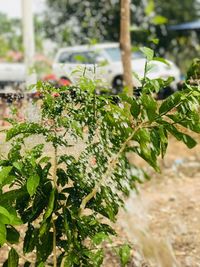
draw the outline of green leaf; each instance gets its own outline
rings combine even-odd
[[[7,192],[6,192],[0,196],[0,205],[3,205],[14,202],[17,199],[26,195],[27,193],[27,192],[24,188],[20,188],[20,189],[11,190]]]
[[[16,211],[13,209],[15,208],[9,207],[9,210],[2,206],[0,206],[0,215],[2,215],[6,217],[8,219],[9,223],[10,224],[14,225],[18,225],[22,224],[22,223],[21,219],[17,217]]]
[[[53,232],[47,232],[40,238],[36,244],[37,250],[37,261],[41,261],[45,262],[48,257],[52,252],[53,246]]]
[[[104,250],[100,249],[95,253],[94,253],[91,251],[86,251],[84,254],[90,258],[90,261],[93,267],[100,267],[102,265],[104,256],[103,251]]]
[[[40,182],[40,177],[36,174],[31,176],[30,176],[27,181],[27,190],[30,196],[33,196],[36,192],[38,186]]]
[[[158,131],[160,136],[160,142],[161,154],[162,158],[163,158],[166,152],[168,144],[168,139],[166,128],[165,130],[163,126],[160,126]]]
[[[144,108],[146,110],[149,121],[152,122],[155,118],[157,116],[156,112],[157,108],[157,103],[153,97],[150,95],[144,94],[141,96],[141,100]]]
[[[131,104],[130,113],[131,111],[132,116],[136,119],[137,119],[140,113],[140,106],[135,99],[132,99]]]
[[[167,65],[170,66],[170,64],[166,59],[159,57],[155,57],[154,56],[153,61],[163,62],[162,63]]]
[[[151,38],[153,39],[149,40],[155,44],[159,44],[159,41],[161,41],[157,38]]]
[[[5,208],[1,206],[0,207],[0,216],[2,214],[4,216],[8,219],[9,223],[11,223],[11,219],[12,217],[6,208]]]
[[[12,166],[5,166],[7,167],[2,167],[1,171],[0,172],[0,186],[2,183],[3,185],[5,181],[8,177],[8,176],[12,169]]]
[[[200,117],[198,113],[194,112],[190,112],[188,116],[181,116],[181,114],[177,113],[173,114],[169,114],[168,117],[178,124],[182,125],[182,126],[191,130],[192,131],[197,132],[195,133],[200,133]]]
[[[0,222],[4,224],[10,224],[10,218],[9,218],[6,216],[0,213]]]
[[[14,161],[13,165],[20,173],[23,168],[23,163],[19,161],[15,162]]]
[[[57,170],[57,175],[58,179],[57,181],[58,185],[62,185],[64,187],[68,182],[68,178],[67,174],[63,169],[59,168]]]
[[[1,246],[5,243],[6,239],[6,228],[4,224],[0,221],[0,246]]]
[[[180,103],[181,103],[182,98],[182,94],[181,92],[177,92],[175,93],[167,98],[168,99],[164,100],[159,109],[160,116],[161,115],[165,114],[170,111],[174,108]]]
[[[39,262],[41,263],[36,264],[36,267],[45,267],[45,266],[44,262]]]
[[[131,253],[131,249],[129,245],[125,244],[126,245],[121,246],[119,250],[119,254],[121,263],[123,267],[127,266],[125,265],[130,261]]]
[[[177,130],[173,125],[168,124],[167,123],[166,128],[176,139],[185,143],[187,147],[191,149],[192,148],[196,146],[197,144],[197,143],[192,137]]]
[[[153,59],[154,55],[154,51],[151,49],[147,47],[143,47],[139,49],[141,50],[140,51],[144,54],[148,61],[154,60]]]
[[[18,124],[7,131],[6,136],[6,141],[8,141],[12,139],[14,137],[20,134],[25,134],[25,133],[29,135],[38,134],[46,134],[47,130],[40,125],[41,124],[33,123],[29,123],[26,122]]]
[[[157,16],[154,16],[151,20],[152,23],[156,25],[166,24],[168,21],[169,20],[165,17],[160,15],[155,15]]]
[[[47,209],[44,215],[44,220],[45,220],[50,217],[54,209],[55,197],[55,189],[53,189],[50,194],[49,200],[48,204]]]
[[[33,229],[35,228],[30,224],[29,226],[28,224],[28,230],[26,232],[23,245],[23,251],[24,253],[28,253],[32,252],[35,247],[37,239],[37,233],[38,233],[37,229]]]
[[[154,0],[148,0],[147,5],[145,9],[145,14],[148,16],[154,11],[155,7]]]
[[[19,235],[19,233],[13,226],[9,225],[9,227],[8,225],[6,229],[7,231],[6,240],[11,244],[15,244],[19,242],[20,233]]]
[[[19,259],[19,257],[15,249],[13,248],[11,248],[11,249],[8,256],[8,267],[18,267]]]
[[[108,239],[108,235],[106,233],[102,232],[96,234],[95,235],[92,239],[92,240],[95,245],[99,245],[100,244],[104,241]]]

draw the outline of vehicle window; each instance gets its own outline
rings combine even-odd
[[[121,53],[119,48],[117,47],[113,47],[115,48],[107,48],[105,49],[108,54],[112,60],[113,61],[118,62],[116,61],[121,61]],[[138,52],[133,52],[131,58],[133,59],[137,59],[144,58],[143,54],[141,52],[137,51]]]
[[[61,63],[65,63],[69,62],[69,60],[70,54],[66,52],[65,52],[61,53],[61,55],[59,57],[58,61]]]
[[[59,60],[60,63],[76,63],[95,64],[96,62],[96,58],[98,57],[98,53],[97,53],[93,51],[86,51],[84,52],[79,52],[67,53],[65,52],[60,55]]]
[[[133,52],[131,58],[134,59],[140,59],[144,58],[144,56],[141,52],[137,51],[138,52]]]
[[[121,61],[121,53],[119,48],[117,47],[113,47],[111,48],[107,48],[104,50],[108,53],[109,57],[113,60],[112,61],[118,62],[116,61]]]

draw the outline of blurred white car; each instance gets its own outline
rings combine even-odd
[[[121,59],[121,54],[118,43],[108,43],[106,44],[99,44],[90,46],[86,45],[77,46],[62,48],[59,50],[55,58],[53,66],[53,71],[55,75],[59,78],[68,80],[75,83],[80,76],[84,74],[84,75],[93,73],[97,79],[102,79],[106,82],[108,86],[114,88],[116,93],[122,88],[123,82],[122,75],[123,77],[123,69]],[[162,78],[166,79],[172,76],[174,77],[174,82],[170,85],[175,88],[176,84],[180,81],[180,71],[176,65],[168,60],[169,65],[157,61],[153,61],[153,67],[147,76],[152,79],[157,78]],[[140,52],[134,52],[132,55],[132,68],[133,72],[140,78],[144,77],[145,59],[144,55]],[[138,88],[140,85],[139,81],[135,77],[134,82]],[[78,68],[80,72],[77,71]]]
[[[2,88],[7,85],[11,85],[15,83],[21,83],[25,81],[25,65],[22,63],[9,63],[5,62],[7,63],[0,63],[0,87],[2,87]]]

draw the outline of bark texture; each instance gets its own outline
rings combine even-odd
[[[131,58],[131,45],[130,26],[130,0],[121,0],[120,15],[121,16],[120,23],[120,45],[122,57],[123,71],[123,76],[124,86],[128,88],[128,95],[131,96],[133,95],[133,79],[132,75]]]

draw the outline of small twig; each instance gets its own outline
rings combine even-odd
[[[35,261],[32,260],[27,257],[22,253],[21,252],[21,251],[14,246],[11,246],[13,245],[8,242],[6,242],[7,246],[16,250],[17,254],[26,261],[31,262],[29,263],[35,264]]]
[[[55,224],[53,219],[52,218],[53,232],[53,266],[56,267],[57,267],[57,262],[56,247],[56,229]]]
[[[129,137],[127,138],[118,152],[114,157],[111,157],[108,163],[108,167],[107,170],[100,180],[95,186],[91,192],[82,200],[79,213],[82,214],[87,204],[97,193],[102,184],[104,183],[107,178],[112,172],[116,165],[121,154],[122,154],[129,142],[133,137],[137,130],[138,131],[141,127],[141,126],[145,124],[141,122],[133,131]]]

